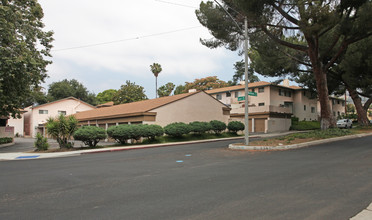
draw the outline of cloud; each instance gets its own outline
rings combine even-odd
[[[221,72],[221,78],[225,77],[223,72],[229,69],[231,75],[233,62],[240,59],[236,54],[229,52],[222,48],[212,50],[200,44],[199,38],[212,38],[207,30],[198,22],[193,8],[179,6],[154,0],[131,1],[125,0],[107,0],[103,2],[96,0],[66,0],[62,1],[54,0],[38,0],[44,11],[45,30],[51,30],[55,32],[54,39],[53,64],[48,67],[50,77],[47,82],[57,81],[67,78],[75,78],[81,82],[90,89],[98,93],[97,89],[119,88],[118,82],[123,84],[122,80],[118,81],[119,76],[126,79],[138,80],[137,84],[143,84],[151,94],[152,83],[145,81],[151,75],[149,65],[155,62],[160,63],[164,69],[161,75],[165,81],[175,79],[179,82],[190,81],[195,78],[203,77],[207,74],[218,75],[213,73]],[[171,2],[178,4],[188,5],[198,8],[201,0],[179,0]],[[115,41],[117,42],[88,47],[83,46],[102,43]],[[78,49],[68,49],[68,48],[81,47]],[[179,31],[187,28],[191,29]]]

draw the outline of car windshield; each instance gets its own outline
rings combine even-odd
[[[338,120],[337,123],[341,123],[346,122],[346,120]]]

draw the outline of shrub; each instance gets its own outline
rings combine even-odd
[[[237,133],[239,131],[245,130],[244,129],[245,127],[243,123],[238,121],[232,121],[230,122],[229,122],[227,127],[230,132]]]
[[[71,137],[77,129],[78,120],[73,116],[65,117],[65,116],[61,114],[61,115],[55,118],[49,118],[46,123],[47,133],[51,135],[54,139],[56,139],[59,144],[60,148],[72,148],[74,143],[70,142]]]
[[[181,122],[177,122],[175,123],[171,123],[164,127],[164,131],[167,135],[175,137],[181,137],[182,135],[190,133],[190,129],[191,130],[189,125]]]
[[[143,124],[143,130],[142,137],[145,137],[151,140],[153,140],[157,137],[159,137],[163,135],[164,133],[164,131],[162,127],[158,125],[149,125],[145,124],[144,126]]]
[[[189,122],[190,130],[190,131],[198,134],[202,134],[207,132],[211,130],[211,125],[207,122],[203,122],[195,121],[190,123]]]
[[[95,147],[99,141],[106,138],[107,137],[106,134],[105,129],[99,127],[93,126],[84,126],[80,128],[73,134],[74,139],[82,141],[85,145],[92,147]]]
[[[13,142],[13,138],[9,137],[2,137],[4,138],[0,138],[0,144],[12,143]]]
[[[311,130],[320,129],[320,122],[316,121],[298,121],[297,123],[293,123],[293,120],[292,123],[290,130]]]
[[[131,125],[123,124],[124,125],[113,126],[108,128],[107,131],[108,136],[109,136],[122,144],[124,144],[128,142],[126,141],[132,138],[132,132]]]
[[[209,122],[211,127],[211,131],[212,130],[217,134],[219,134],[226,130],[226,126],[227,127],[225,123],[221,121],[215,120],[213,120]]]
[[[37,151],[43,151],[48,150],[49,146],[48,141],[47,143],[47,138],[42,136],[40,133],[37,133],[36,137],[36,141],[34,143],[34,147],[37,148]]]

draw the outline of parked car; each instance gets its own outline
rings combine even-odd
[[[352,128],[352,121],[349,119],[340,119],[342,120],[338,120],[337,123],[337,127],[340,128]]]

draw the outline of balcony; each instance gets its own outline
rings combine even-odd
[[[293,113],[292,108],[288,107],[284,107],[278,106],[268,105],[270,106],[249,106],[249,113],[256,113],[267,112],[286,113],[291,114]],[[230,114],[244,114],[245,109],[243,104],[232,104]]]

